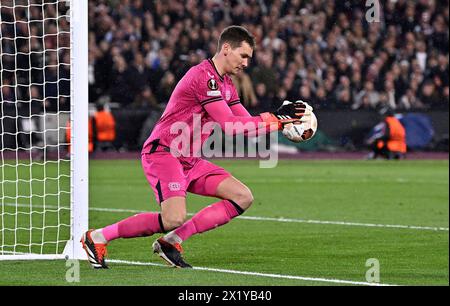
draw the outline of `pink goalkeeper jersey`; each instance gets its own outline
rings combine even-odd
[[[143,148],[142,153],[149,153],[151,146],[151,142],[158,139],[160,144],[174,149],[179,152],[180,147],[174,144],[177,137],[179,138],[182,129],[190,141],[190,156],[182,155],[187,157],[191,157],[194,150],[199,149],[210,135],[210,133],[199,133],[204,125],[209,122],[215,122],[204,108],[209,104],[224,100],[229,107],[240,103],[239,97],[230,77],[226,75],[222,77],[216,69],[212,60],[208,59],[191,68],[177,84],[170,98],[167,106],[162,116],[154,128],[150,136],[145,143]],[[196,138],[197,146],[193,145],[193,137]],[[253,116],[255,122],[260,121]],[[171,132],[171,128],[175,129]]]

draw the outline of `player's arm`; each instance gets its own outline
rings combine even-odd
[[[310,116],[313,110],[311,106],[307,103],[301,100],[294,101],[296,102],[284,101],[275,113],[264,113],[260,114],[261,119],[269,126],[273,126],[268,131],[283,130],[284,125],[288,123],[292,123],[298,121],[304,121],[309,119],[308,116]],[[234,86],[231,92],[231,100],[228,105],[234,115],[238,116],[247,117],[251,116],[245,108],[240,102],[239,96]],[[248,133],[249,136],[255,136],[254,134]]]
[[[231,102],[228,104],[232,112],[235,116],[249,117],[253,117],[252,116],[242,104],[239,100],[237,101]]]
[[[299,103],[286,101],[282,105],[275,113],[263,113],[258,116],[249,116],[248,112],[238,108],[234,108],[238,115],[235,115],[223,98],[215,80],[208,71],[201,73],[200,72],[192,83],[192,90],[200,104],[211,117],[215,121],[219,124],[226,134],[237,134],[254,132],[265,133],[273,131],[282,130],[284,124],[299,121],[306,113],[307,107],[312,108],[301,101]],[[230,104],[237,102],[238,98],[237,93],[233,92]]]
[[[234,102],[230,102],[228,105],[235,116],[248,117],[252,117],[252,116],[247,110],[240,102],[239,100],[238,100]],[[274,124],[274,125],[271,130],[270,128],[266,129],[260,129],[258,134],[258,131],[248,131],[244,132],[245,135],[250,137],[254,137],[260,135],[262,135],[266,133],[271,132],[278,129],[278,124]]]
[[[300,121],[313,109],[308,104],[301,101],[293,102],[285,101],[279,109],[273,113],[263,113],[258,116],[249,116],[250,114],[246,111],[244,107],[240,108],[236,108],[236,104],[231,106],[234,107],[234,111],[240,115],[235,115],[231,109],[223,99],[210,103],[203,104],[204,108],[214,121],[218,122],[226,134],[240,134],[246,132],[253,136],[256,131],[261,134],[283,129],[284,124]],[[228,128],[226,123],[230,124]]]
[[[247,133],[256,134],[258,131],[261,135],[270,131],[260,116],[251,116],[241,104],[242,109],[234,105],[230,107],[224,100],[220,100],[213,103],[208,103],[203,106],[206,112],[210,115],[212,119],[220,125],[225,134],[232,135]],[[231,107],[233,107],[233,112],[231,108]]]
[[[263,119],[259,116],[252,117],[247,111],[243,111],[237,104],[240,104],[237,92],[233,90],[229,105],[224,101],[216,81],[208,71],[199,71],[201,72],[196,74],[191,86],[193,92],[199,103],[212,119],[219,124],[224,132],[231,135],[251,132],[255,133],[260,130],[264,131],[267,127]],[[232,107],[236,112],[234,114],[230,107]]]
[[[239,99],[238,99],[234,101],[231,101],[228,105],[235,116],[248,117],[252,117],[252,116],[242,104],[241,104]],[[259,131],[246,131],[245,130],[244,135],[251,137],[254,137],[260,135],[267,134],[265,133],[271,132],[271,130],[266,128],[267,129],[259,129]]]

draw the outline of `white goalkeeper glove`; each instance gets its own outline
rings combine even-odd
[[[304,132],[304,126],[303,124],[299,124],[287,123],[289,124],[285,124],[282,133],[285,137],[291,141],[298,143],[298,142],[302,141],[302,136]]]

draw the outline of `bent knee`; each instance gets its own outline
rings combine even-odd
[[[247,207],[247,208],[251,206],[254,200],[254,198],[252,192],[249,190],[244,196],[244,202]]]
[[[238,191],[234,196],[235,199],[231,199],[234,201],[243,209],[246,210],[250,207],[254,200],[254,198],[252,192],[246,187],[247,188]]]
[[[162,220],[165,232],[166,231],[170,231],[179,227],[184,223],[186,218],[186,214],[178,214],[176,215],[162,216]]]

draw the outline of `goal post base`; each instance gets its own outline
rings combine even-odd
[[[78,239],[76,239],[72,241],[68,241],[64,249],[63,254],[63,255],[65,259],[78,260],[87,260],[87,255],[85,251],[83,249],[81,243]]]
[[[67,242],[62,254],[43,254],[27,253],[7,251],[4,252],[4,255],[0,255],[0,261],[5,260],[11,260],[9,261],[18,260],[16,261],[25,260],[87,260],[87,256],[86,252],[82,248],[81,243],[77,240]]]
[[[0,255],[0,260],[18,261],[23,260],[61,260],[66,259],[66,256],[61,254],[52,255],[42,254],[23,254],[21,255]]]

